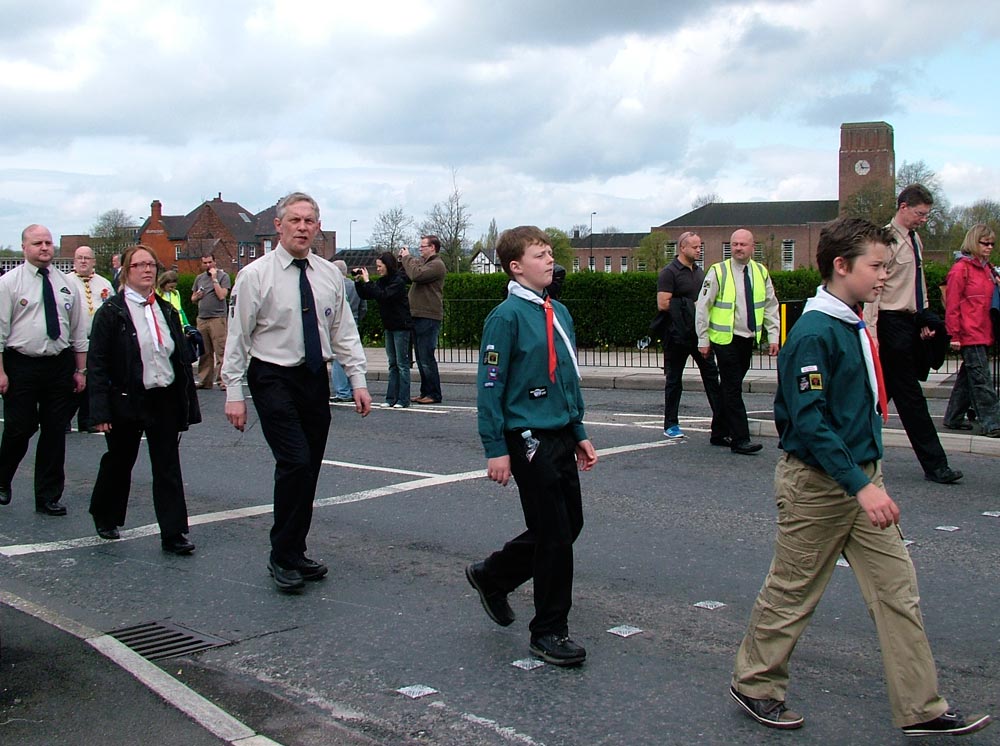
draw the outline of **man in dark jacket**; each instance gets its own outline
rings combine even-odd
[[[687,438],[678,421],[679,404],[683,386],[682,378],[689,356],[694,359],[699,369],[709,403],[713,412],[710,441],[712,445],[730,446],[728,428],[722,415],[719,373],[713,354],[705,357],[698,352],[697,337],[695,330],[695,302],[704,280],[704,272],[697,263],[701,255],[701,238],[693,232],[685,232],[678,238],[676,258],[659,273],[657,289],[657,308],[668,315],[667,331],[662,340],[664,349],[664,369],[666,378],[664,406],[664,437],[679,442]]]

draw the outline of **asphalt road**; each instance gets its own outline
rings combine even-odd
[[[771,486],[777,441],[765,437],[763,453],[746,458],[709,445],[703,393],[691,392],[682,399],[682,423],[691,435],[687,443],[666,446],[661,435],[662,394],[654,391],[587,390],[588,428],[602,459],[583,479],[586,527],[576,545],[576,576],[571,633],[590,653],[581,669],[522,669],[512,664],[527,658],[530,587],[511,597],[519,621],[504,629],[488,620],[464,578],[463,566],[486,555],[522,529],[515,487],[500,488],[483,478],[485,464],[475,429],[474,386],[447,385],[444,406],[376,411],[363,421],[347,406],[337,404],[310,539],[310,555],[331,565],[331,574],[296,597],[277,593],[266,571],[273,463],[253,414],[246,434],[233,430],[222,416],[223,393],[200,392],[206,421],[184,436],[181,447],[195,555],[177,558],[160,553],[152,510],[148,461],[143,453],[135,470],[129,522],[122,541],[97,540],[86,507],[103,444],[101,436],[73,434],[68,441],[67,518],[38,517],[32,510],[29,454],[14,483],[14,502],[0,512],[0,587],[105,632],[146,621],[167,620],[233,643],[162,663],[163,668],[274,741],[291,746],[338,743],[467,745],[758,744],[784,738],[799,744],[898,744],[903,738],[891,725],[876,637],[849,569],[839,569],[793,659],[789,703],[807,717],[804,730],[781,736],[746,719],[726,695],[732,660],[770,559],[774,516]],[[924,618],[938,663],[941,692],[964,711],[1000,713],[1000,518],[981,515],[999,509],[1000,459],[962,453],[950,461],[967,474],[961,485],[944,487],[927,482],[909,449],[890,448],[884,463],[888,489],[899,503],[921,586]],[[748,396],[748,408],[769,418],[770,396]],[[1000,743],[1000,727],[995,726],[965,742]],[[397,691],[408,686],[426,686],[434,692],[414,700]],[[626,639],[607,632],[620,624],[643,630]],[[704,600],[726,604],[713,611],[694,606]]]

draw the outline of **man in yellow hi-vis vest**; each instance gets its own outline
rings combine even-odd
[[[760,343],[762,331],[766,329],[770,356],[778,354],[779,323],[778,304],[769,274],[765,266],[751,259],[754,249],[754,236],[749,230],[738,229],[731,236],[731,258],[709,267],[696,306],[696,328],[699,350],[706,358],[713,350],[719,367],[723,406],[729,422],[732,452],[745,455],[756,453],[762,449],[762,444],[751,442],[746,410],[742,395],[743,380],[749,369],[754,348]]]

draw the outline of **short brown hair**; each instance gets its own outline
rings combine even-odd
[[[889,229],[878,226],[865,219],[853,217],[842,217],[828,223],[821,229],[816,256],[817,266],[824,282],[829,281],[833,274],[834,260],[839,257],[846,259],[849,268],[853,268],[854,260],[865,252],[869,243],[888,245],[895,243],[895,239]]]
[[[551,247],[551,239],[547,233],[535,226],[520,226],[503,231],[496,244],[496,252],[504,272],[513,278],[510,268],[510,263],[521,259],[528,246],[536,243]]]
[[[904,204],[912,208],[921,205],[932,206],[934,203],[933,196],[927,188],[920,184],[911,184],[903,189],[900,193],[897,199],[897,208],[902,207]]]

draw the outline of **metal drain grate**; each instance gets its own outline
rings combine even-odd
[[[144,623],[109,632],[110,635],[149,660],[157,660],[180,656],[230,644],[232,641],[198,632],[170,622],[158,621]]]

